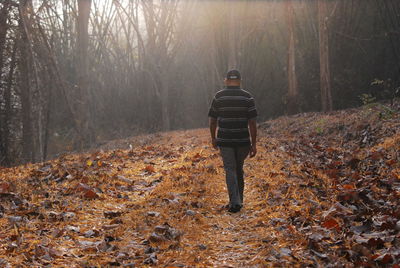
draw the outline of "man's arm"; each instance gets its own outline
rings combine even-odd
[[[209,125],[213,148],[217,149],[216,140],[216,135],[217,123],[217,119],[212,117],[209,117]]]
[[[257,128],[256,119],[250,119],[248,123],[250,132],[251,139],[251,143],[250,156],[251,158],[255,156],[257,153],[256,143],[257,137]]]

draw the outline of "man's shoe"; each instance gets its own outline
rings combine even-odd
[[[236,213],[240,211],[241,210],[241,206],[239,205],[235,205],[230,207],[229,206],[228,212],[232,213]]]

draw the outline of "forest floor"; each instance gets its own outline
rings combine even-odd
[[[400,255],[400,104],[395,105],[375,104],[356,109],[332,112],[328,114],[310,113],[280,118],[260,124],[258,151],[257,157],[247,160],[244,167],[246,179],[244,208],[237,214],[228,213],[223,207],[228,201],[222,164],[218,151],[210,147],[208,129],[169,132],[133,138],[134,145],[129,149],[130,140],[115,142],[104,150],[86,154],[65,155],[48,162],[11,168],[0,168],[0,267],[101,267],[114,266],[137,267],[150,266],[173,267],[263,267],[267,266],[288,267],[298,266],[323,267],[353,266],[372,267],[399,267]]]

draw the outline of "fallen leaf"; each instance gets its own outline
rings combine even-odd
[[[151,174],[151,173],[155,173],[155,169],[154,166],[150,165],[148,165],[145,167],[145,171]]]
[[[332,218],[330,219],[329,219],[323,222],[322,226],[328,229],[336,229],[338,231],[340,230],[340,226],[338,222],[334,219]]]

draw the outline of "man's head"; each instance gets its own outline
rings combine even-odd
[[[241,76],[239,71],[234,69],[235,70],[232,70],[228,71],[224,80],[226,86],[240,86],[241,84]]]

